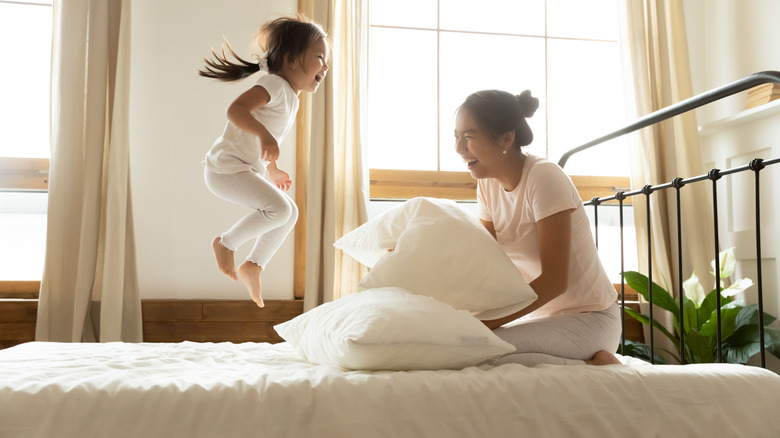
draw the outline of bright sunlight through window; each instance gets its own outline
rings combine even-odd
[[[0,157],[27,158],[48,158],[50,154],[49,125],[49,103],[52,26],[52,1],[10,1],[0,0],[0,46],[6,62],[0,73]],[[0,275],[0,281],[41,280],[45,247],[47,192],[21,189],[7,190],[0,189]]]
[[[618,9],[616,0],[481,0],[369,0],[369,54],[368,161],[371,169],[466,171],[464,165],[454,151],[454,111],[469,93],[483,89],[500,89],[518,94],[527,88],[540,100],[539,111],[528,121],[536,137],[527,151],[557,161],[562,153],[626,124],[618,41]],[[627,177],[627,149],[622,138],[575,156],[566,166],[567,174]]]

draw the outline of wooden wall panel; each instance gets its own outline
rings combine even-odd
[[[251,301],[170,300],[144,300],[142,303],[144,342],[179,342],[183,341],[206,342],[266,342],[273,343],[283,341],[273,329],[273,325],[289,320],[303,312],[303,304],[301,300],[266,300],[266,308],[260,309]],[[37,300],[0,300],[0,349],[34,340],[37,309]],[[626,318],[627,339],[643,341],[642,325],[631,318]],[[638,303],[630,302],[626,304],[638,310]]]
[[[37,313],[37,300],[11,299],[0,300],[0,349],[5,348],[26,342],[33,341],[35,336],[35,325]]]
[[[266,300],[264,308],[259,308],[250,300],[232,301],[206,300],[144,300],[142,304],[143,308],[143,320],[144,342],[174,342],[185,341],[208,342],[268,342],[273,343],[283,341],[273,329],[274,325],[289,320],[302,313],[304,303],[300,300]]]
[[[206,342],[268,342],[273,343],[283,341],[273,329],[273,325],[289,320],[302,313],[304,303],[300,300],[267,300],[265,308],[258,308],[252,301],[184,300],[142,300],[144,342],[178,342],[183,341]],[[16,299],[0,299],[0,349],[34,340],[37,311],[37,300]]]

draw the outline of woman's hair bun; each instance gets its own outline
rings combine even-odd
[[[539,106],[539,99],[532,96],[530,90],[525,90],[518,95],[516,97],[520,112],[526,119],[532,117]]]

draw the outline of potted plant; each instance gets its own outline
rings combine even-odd
[[[744,300],[739,294],[752,286],[753,282],[747,278],[736,281],[728,287],[721,287],[721,349],[723,362],[744,364],[760,350],[759,313],[756,305],[745,305]],[[711,363],[717,360],[717,326],[716,289],[706,294],[695,273],[683,283],[684,294],[679,294],[683,301],[684,363]],[[669,292],[653,282],[653,303],[659,308],[672,313],[674,320],[673,333],[654,319],[653,326],[666,336],[678,349],[674,352],[658,346],[654,347],[665,352],[678,363],[682,363],[679,349],[680,341],[679,298],[673,298]],[[766,350],[780,359],[780,330],[768,326],[777,318],[764,312],[764,336]],[[735,265],[734,248],[730,248],[719,253],[720,271],[716,277],[722,283],[733,274]],[[626,283],[649,301],[648,277],[634,271],[624,272]],[[642,343],[626,340],[625,350],[619,346],[618,353],[650,361],[650,346]],[[644,324],[650,324],[650,317],[626,307],[627,314]],[[668,363],[664,357],[654,354],[654,363]],[[715,275],[715,260],[711,274]]]

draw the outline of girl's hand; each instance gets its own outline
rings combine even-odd
[[[261,151],[261,158],[266,161],[271,162],[276,161],[279,156],[279,148],[278,143],[272,135],[260,137]]]
[[[291,187],[292,181],[288,173],[274,166],[268,165],[269,179],[281,190],[287,191]]]

